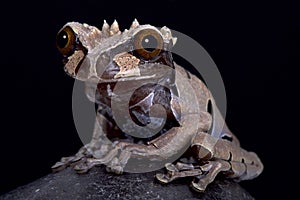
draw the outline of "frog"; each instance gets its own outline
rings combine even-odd
[[[67,74],[76,79],[85,83],[85,91],[87,98],[97,105],[95,125],[91,141],[83,146],[76,154],[63,158],[52,166],[54,173],[71,166],[78,174],[87,173],[90,169],[100,165],[105,165],[108,172],[119,174],[125,173],[127,165],[133,160],[131,168],[135,166],[140,160],[144,160],[136,172],[147,167],[156,166],[164,168],[164,172],[158,172],[154,177],[161,183],[166,184],[181,178],[192,177],[191,187],[198,192],[204,192],[209,184],[220,174],[225,177],[236,181],[249,180],[255,178],[261,174],[264,167],[256,153],[248,151],[242,148],[237,137],[231,132],[217,106],[214,97],[204,82],[197,76],[175,62],[173,58],[171,49],[177,43],[177,38],[172,36],[171,30],[165,26],[160,28],[147,24],[142,25],[135,19],[128,30],[121,31],[116,20],[110,25],[104,20],[101,30],[85,23],[73,22],[67,22],[58,32],[56,38],[56,45],[63,58],[64,69]],[[155,125],[159,124],[159,129],[154,134],[150,131],[144,131],[149,124]],[[124,124],[117,123],[117,118],[126,118]],[[164,124],[158,122],[154,119],[164,119]],[[129,126],[126,120],[131,122],[135,126]],[[158,109],[154,109],[155,105],[159,105]],[[151,117],[151,113],[157,117]],[[164,110],[161,115],[160,109]]]

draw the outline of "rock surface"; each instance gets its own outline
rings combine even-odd
[[[11,200],[28,199],[32,200],[47,199],[84,199],[100,199],[111,200],[120,199],[124,200],[143,199],[151,200],[156,199],[172,200],[197,199],[211,200],[212,199],[244,200],[255,199],[237,183],[226,180],[215,180],[215,182],[209,185],[205,193],[198,193],[193,191],[189,186],[192,179],[186,178],[174,181],[173,183],[163,185],[154,180],[154,175],[158,172],[152,172],[141,174],[130,174],[116,175],[107,173],[104,167],[98,167],[91,170],[89,173],[80,175],[76,174],[73,170],[69,168],[57,173],[50,174],[24,186],[18,188],[1,196],[0,195],[0,200]]]

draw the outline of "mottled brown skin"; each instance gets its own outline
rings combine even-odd
[[[228,129],[220,113],[210,92],[201,80],[174,62],[170,50],[176,41],[168,28],[164,27],[159,30],[151,25],[141,25],[135,20],[128,31],[120,32],[116,20],[110,27],[105,21],[101,31],[92,26],[73,22],[68,23],[59,31],[57,47],[65,58],[65,71],[73,77],[86,82],[86,93],[88,98],[98,104],[98,111],[92,141],[86,145],[74,156],[63,158],[52,167],[53,171],[58,171],[68,166],[72,166],[78,173],[84,173],[94,166],[102,164],[107,165],[107,170],[118,174],[123,172],[130,163],[130,160],[146,160],[149,166],[154,166],[158,163],[165,163],[167,174],[157,174],[156,177],[160,182],[167,183],[177,178],[191,176],[195,178],[191,186],[197,191],[204,191],[207,185],[212,182],[219,173],[239,181],[254,178],[262,172],[263,166],[260,160],[255,153],[246,151],[240,147],[238,139]],[[115,120],[112,110],[112,94],[116,96],[122,103],[130,93],[129,108],[125,102],[127,107],[118,107],[121,113],[127,108],[133,122],[141,127],[151,123],[150,113],[153,105],[160,104],[166,112],[166,122],[162,129],[155,135],[141,138],[129,135],[130,130],[125,130],[119,127]],[[155,47],[145,48],[143,41],[155,40]],[[180,152],[181,159],[175,164],[170,164]],[[138,84],[142,85],[131,94],[130,90]],[[118,89],[122,94],[113,94]],[[146,79],[148,84],[143,84]]]

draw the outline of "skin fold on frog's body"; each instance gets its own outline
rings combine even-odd
[[[141,165],[145,168],[163,163],[166,169],[166,174],[156,173],[156,178],[163,183],[167,183],[177,178],[186,177],[195,177],[191,185],[197,191],[203,192],[219,173],[238,181],[255,178],[262,172],[263,166],[257,155],[241,148],[238,140],[227,127],[220,113],[210,92],[201,80],[174,62],[172,56],[171,49],[176,42],[176,38],[172,37],[171,31],[166,27],[159,29],[150,25],[140,25],[135,19],[129,30],[120,31],[116,20],[110,27],[105,20],[101,31],[94,26],[72,22],[67,23],[57,34],[57,47],[64,57],[65,71],[71,76],[86,83],[86,91],[87,97],[98,105],[94,130],[92,140],[80,149],[74,156],[64,157],[52,167],[53,171],[59,171],[68,166],[73,167],[77,173],[85,173],[94,166],[105,164],[108,171],[120,174],[124,172],[130,160],[144,160]],[[165,123],[160,131],[155,135],[147,137],[147,130],[143,128],[140,138],[130,135],[132,130],[121,127],[115,115],[129,117],[131,121],[141,127],[153,122],[154,118],[150,116],[151,112],[160,116],[157,112],[152,112],[153,106],[159,104],[165,111]],[[119,105],[112,109],[116,101]],[[127,107],[128,113],[123,111]],[[171,164],[176,160],[176,164]]]

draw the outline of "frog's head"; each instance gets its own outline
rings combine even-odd
[[[150,25],[140,25],[135,19],[128,31],[126,28],[122,33],[119,29],[118,23],[115,20],[110,27],[105,20],[101,31],[95,27],[75,22],[69,22],[58,32],[56,42],[57,47],[64,57],[63,61],[65,66],[65,71],[71,76],[80,80],[85,80],[96,77],[100,81],[114,82],[121,79],[146,78],[155,75],[163,75],[166,70],[162,65],[170,68],[174,68],[172,57],[170,50],[176,41],[176,38],[172,37],[170,29],[166,27],[159,29]]]

